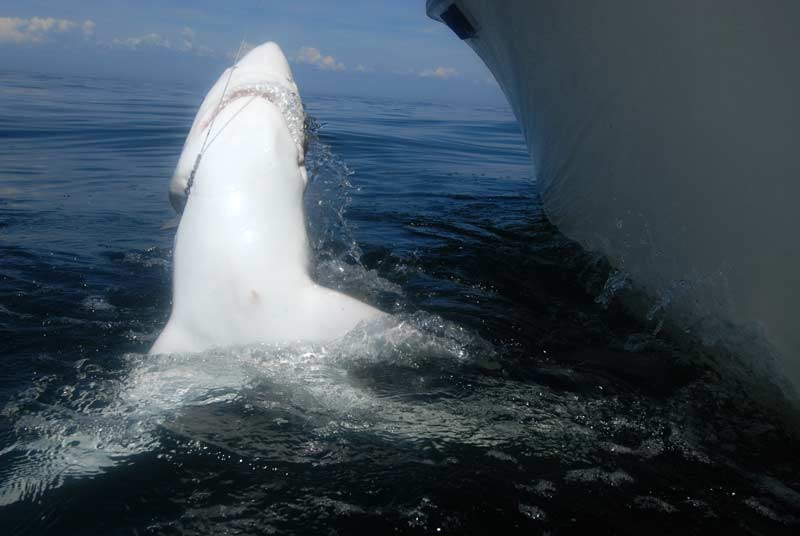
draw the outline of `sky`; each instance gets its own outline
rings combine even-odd
[[[0,69],[179,82],[199,87],[209,87],[227,65],[232,63],[241,44],[246,48],[270,40],[278,43],[289,59],[301,92],[419,100],[438,102],[451,101],[496,104],[505,102],[500,89],[480,59],[445,26],[426,17],[424,0],[229,0],[214,2],[207,0],[0,0]]]

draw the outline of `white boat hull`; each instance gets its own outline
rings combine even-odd
[[[800,2],[789,0],[756,1],[734,0],[674,1],[659,0],[565,1],[551,0],[429,0],[427,13],[434,18],[455,3],[475,31],[466,40],[495,75],[523,128],[546,213],[559,230],[591,250],[599,251],[651,296],[671,300],[704,336],[716,330],[756,329],[778,355],[783,372],[800,387],[800,329],[796,312],[800,299],[800,114]]]

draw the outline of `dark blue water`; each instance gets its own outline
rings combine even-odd
[[[660,334],[656,320],[636,321],[619,303],[606,265],[561,236],[544,218],[520,133],[509,110],[305,95],[307,109],[319,125],[308,157],[312,176],[306,199],[316,278],[390,311],[397,321],[383,330],[357,331],[328,346],[224,348],[199,355],[153,356],[145,355],[169,315],[173,230],[162,225],[173,217],[165,190],[203,90],[108,80],[1,73],[0,80],[0,524],[4,534],[244,534],[285,533],[324,534],[561,533],[672,533],[676,532],[791,533],[800,527],[800,478],[794,409],[785,407],[777,390],[728,372],[701,346]]]

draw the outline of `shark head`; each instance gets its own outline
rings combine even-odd
[[[258,141],[259,136],[277,129],[287,132],[295,145],[296,161],[304,186],[307,181],[305,166],[305,115],[298,89],[294,81],[288,61],[278,45],[272,42],[268,42],[252,49],[233,66],[225,70],[211,89],[202,103],[187,138],[169,187],[170,202],[177,212],[181,213],[186,205],[188,194],[194,186],[194,181],[201,166],[210,154],[231,155],[230,151],[212,151],[212,146],[221,144],[226,130],[242,130],[241,120],[235,129],[230,129],[232,122],[238,120],[236,116],[245,114],[252,124],[252,113],[243,114],[243,108],[269,108],[268,103],[279,112],[283,125],[275,118],[262,117],[264,125],[254,135],[254,141]],[[240,151],[235,155],[239,163],[244,152]],[[252,156],[265,157],[263,150]],[[261,115],[276,115],[268,111]]]

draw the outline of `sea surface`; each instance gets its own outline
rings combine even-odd
[[[392,315],[383,325],[362,326],[331,344],[224,348],[193,355],[146,355],[170,313],[172,214],[166,187],[204,89],[115,80],[0,72],[0,533],[11,534],[601,534],[709,533],[796,534],[800,527],[800,471],[796,413],[768,384],[727,370],[703,344],[662,333],[658,318],[635,319],[619,301],[626,284],[601,260],[560,235],[543,215],[521,133],[509,109],[304,95],[312,132],[306,205],[316,280],[372,303]]]

